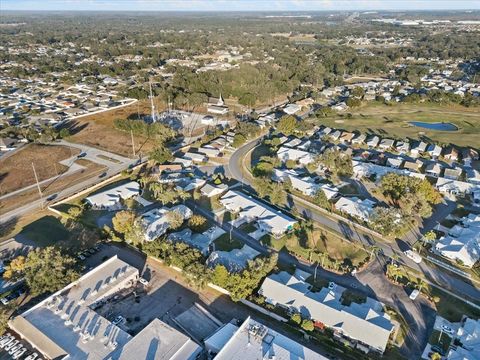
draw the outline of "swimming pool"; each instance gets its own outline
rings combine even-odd
[[[451,123],[437,122],[438,123],[418,122],[414,121],[408,123],[414,126],[428,129],[432,130],[443,131],[457,131],[458,127],[455,125]]]

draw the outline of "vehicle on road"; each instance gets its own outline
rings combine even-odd
[[[336,284],[333,282],[329,282],[328,287],[329,290],[334,290],[336,288]]]
[[[55,199],[57,196],[57,194],[53,194],[46,198],[47,201],[51,201]]]
[[[147,286],[149,285],[149,281],[142,277],[139,279],[139,281],[142,285]]]
[[[107,176],[107,172],[103,172],[103,173],[99,175],[99,178],[103,178]]]
[[[441,327],[442,331],[448,334],[453,335],[454,331],[452,328],[446,325],[442,325]]]
[[[422,257],[417,253],[411,250],[407,250],[403,252],[407,257],[416,263],[418,263],[417,264],[422,262]]]
[[[116,326],[116,325],[120,325],[119,324],[124,322],[125,320],[125,318],[123,316],[119,315],[112,321],[112,324]]]
[[[410,295],[409,294],[409,298],[412,300],[415,300],[418,296],[420,293],[418,289],[414,289]]]
[[[82,158],[86,156],[88,154],[85,152],[80,153],[77,157],[78,158]]]
[[[80,253],[78,256],[78,259],[82,261],[86,259],[85,256],[82,256],[84,255]]]

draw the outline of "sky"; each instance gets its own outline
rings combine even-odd
[[[428,10],[459,9],[480,9],[480,0],[0,0],[0,10],[39,10],[51,11],[56,10],[79,11],[200,11],[324,11],[347,10]]]

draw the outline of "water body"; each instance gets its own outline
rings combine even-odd
[[[438,123],[418,122],[413,121],[408,123],[414,126],[428,129],[432,130],[443,131],[457,131],[458,129],[459,128],[455,125],[451,123],[437,122]]]

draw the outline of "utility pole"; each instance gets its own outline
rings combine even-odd
[[[134,158],[136,156],[135,151],[134,139],[133,134],[133,130],[131,129],[131,135],[132,149]]]
[[[40,187],[38,178],[34,165],[33,161],[32,164],[32,166],[36,182],[40,198],[41,202],[41,207],[43,210],[43,197],[42,192]]]

